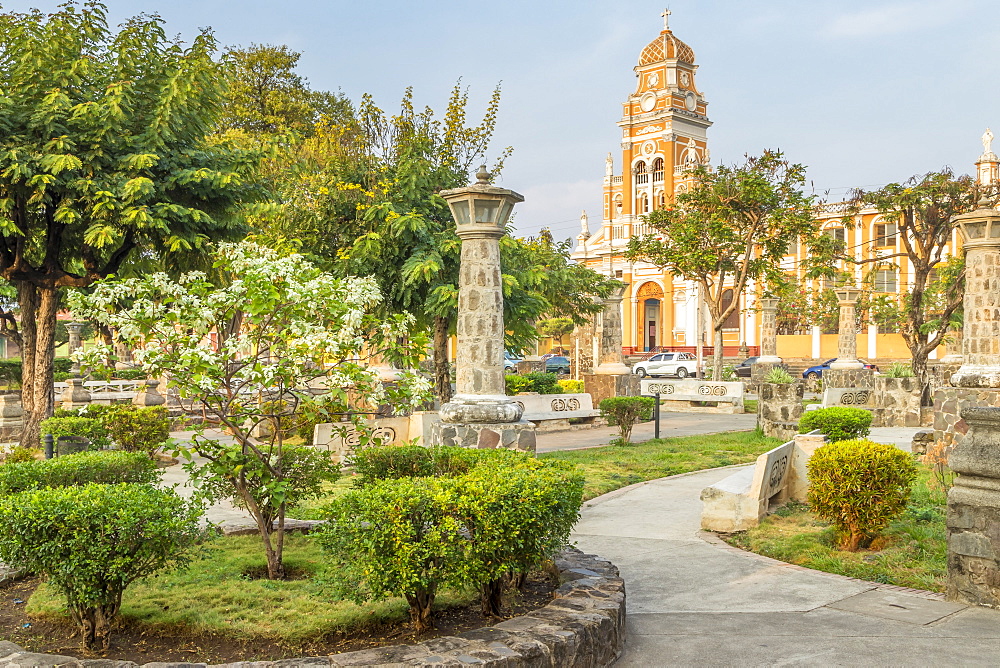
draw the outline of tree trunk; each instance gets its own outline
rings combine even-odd
[[[40,443],[40,421],[52,416],[54,405],[53,373],[54,369],[56,317],[58,306],[58,290],[54,288],[39,288],[22,282],[18,287],[19,300],[22,311],[22,405],[24,412],[24,427],[20,445],[27,447],[38,447]]]
[[[714,337],[713,366],[712,381],[721,381],[723,368],[723,332],[720,324],[714,328]]]
[[[927,371],[928,353],[924,345],[918,345],[911,352],[911,367],[918,381],[921,392],[921,406],[927,406],[932,404],[929,383],[927,375]]]
[[[482,585],[480,590],[481,598],[481,613],[485,616],[501,616],[502,612],[502,608],[504,585],[507,578],[502,577],[487,582]]]
[[[432,617],[432,607],[435,597],[433,590],[428,591],[420,591],[413,593],[408,593],[405,595],[410,607],[410,616],[414,629],[417,634],[423,633],[433,628]]]
[[[100,651],[109,649],[111,626],[121,605],[117,604],[100,605],[95,607],[79,608],[71,607],[71,614],[80,629],[81,635],[81,648],[90,651]]]
[[[451,382],[448,358],[449,323],[446,317],[434,317],[433,351],[435,393],[441,405],[451,400]]]

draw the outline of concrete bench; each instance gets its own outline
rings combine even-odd
[[[640,386],[642,395],[660,395],[661,403],[661,410],[691,412],[711,412],[744,413],[744,384],[740,382],[713,381],[696,379],[674,380],[655,379],[657,380],[642,380]],[[706,407],[692,406],[696,402],[713,402],[729,406]]]
[[[789,500],[805,501],[808,489],[806,463],[816,448],[825,443],[825,437],[817,431],[798,435],[793,439],[759,456],[753,466],[742,469],[719,482],[703,489],[700,497],[704,505],[701,518],[702,530],[729,533],[746,530],[758,525],[761,518],[767,514],[771,508],[782,504]]]

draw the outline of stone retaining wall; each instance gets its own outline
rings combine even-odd
[[[383,647],[323,657],[218,664],[212,668],[293,668],[308,666],[436,666],[476,664],[487,668],[585,667],[596,668],[613,664],[623,652],[625,640],[625,587],[617,568],[611,563],[573,549],[567,549],[555,559],[563,583],[550,604],[532,612],[497,624],[453,636],[437,638],[419,644]],[[59,666],[63,668],[141,668],[133,662],[108,660],[80,660],[72,657],[31,653],[10,642],[0,640],[0,668],[39,666]],[[142,668],[211,668],[203,663],[156,662],[144,664]]]

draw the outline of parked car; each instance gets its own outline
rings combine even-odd
[[[697,359],[694,354],[682,352],[667,352],[654,355],[648,359],[637,363],[633,367],[633,373],[641,378],[648,376],[674,376],[681,378],[697,375]]]
[[[504,357],[504,368],[506,372],[516,373],[516,365],[523,360],[508,352],[505,352]]]
[[[566,374],[570,373],[570,359],[564,356],[555,356],[545,360],[545,371],[549,373]]]
[[[759,358],[755,355],[754,357],[750,357],[734,367],[734,370],[738,378],[751,378],[751,366],[756,363]]]
[[[802,378],[814,379],[818,379],[822,377],[824,371],[830,369],[830,364],[836,360],[836,358],[832,358],[819,365],[816,365],[805,370],[802,374]],[[868,363],[861,359],[857,360],[863,364],[865,369],[870,369],[878,372],[879,370],[876,364]]]

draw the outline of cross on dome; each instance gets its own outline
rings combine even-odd
[[[669,30],[669,18],[672,13],[667,7],[661,15],[664,20],[664,30]]]

